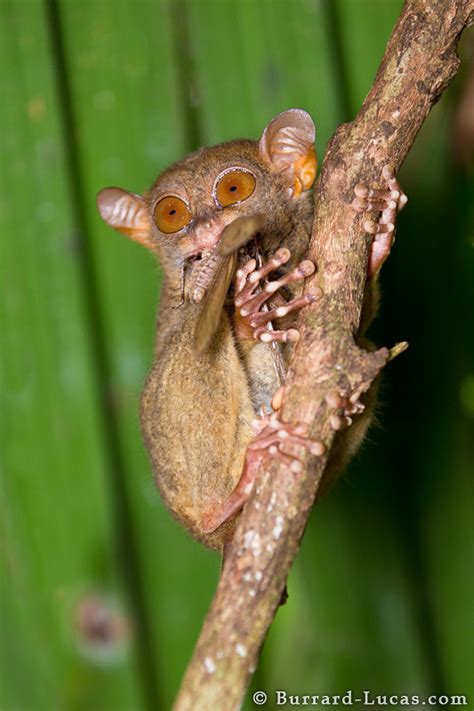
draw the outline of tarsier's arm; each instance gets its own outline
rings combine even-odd
[[[314,265],[304,260],[310,237],[312,220],[311,189],[315,176],[314,127],[310,117],[304,111],[290,110],[274,118],[258,141],[237,141],[202,150],[163,172],[145,198],[111,187],[98,194],[98,207],[107,223],[156,253],[166,275],[161,299],[154,366],[149,374],[142,398],[142,428],[160,490],[171,511],[199,541],[221,550],[232,535],[235,517],[250,493],[257,468],[264,457],[282,457],[294,476],[300,469],[301,447],[318,456],[324,452],[324,443],[311,441],[304,426],[280,422],[281,382],[291,349],[299,334],[295,327],[298,310],[317,298],[317,293],[302,293],[303,279],[314,271]],[[361,211],[381,211],[381,220],[366,225],[374,240],[369,267],[369,295],[374,289],[376,275],[392,241],[394,216],[404,199],[395,178],[387,173],[388,191],[372,191],[357,185],[354,209]],[[357,414],[354,426],[339,436],[340,459],[345,463],[359,443],[371,417],[370,406],[361,414],[361,404],[334,393],[331,425],[340,430]],[[367,299],[367,318],[375,306]]]

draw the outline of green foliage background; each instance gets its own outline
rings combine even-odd
[[[2,345],[0,661],[0,708],[4,711],[134,711],[169,708],[215,587],[219,566],[217,556],[199,547],[172,521],[156,493],[140,437],[137,414],[139,394],[151,358],[159,271],[148,254],[102,225],[95,208],[96,190],[112,183],[138,192],[147,188],[159,171],[197,146],[240,136],[257,137],[272,115],[290,106],[308,109],[317,124],[319,157],[338,124],[353,117],[369,88],[402,2],[395,0],[0,0],[1,144],[0,198],[2,298]],[[383,346],[406,339],[412,347],[385,371],[379,420],[363,450],[335,490],[316,506],[289,583],[290,602],[279,611],[252,687],[294,693],[341,693],[369,689],[374,693],[467,694],[473,706],[473,483],[474,438],[473,289],[474,176],[471,147],[466,143],[454,161],[455,116],[469,77],[467,64],[429,117],[400,175],[410,201],[400,218],[397,244],[383,272],[384,303],[373,332]],[[102,638],[91,639],[83,605],[104,611]]]

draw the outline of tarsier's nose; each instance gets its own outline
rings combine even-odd
[[[236,218],[223,210],[213,216],[206,215],[203,219],[198,219],[193,229],[195,246],[200,249],[205,250],[213,249],[219,241],[222,233],[225,227]]]

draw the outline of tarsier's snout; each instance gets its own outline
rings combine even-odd
[[[181,238],[181,245],[185,259],[194,258],[203,255],[217,248],[220,242],[226,227],[235,219],[235,215],[228,212],[216,209],[215,211],[205,213],[201,216],[198,215],[196,219],[189,227],[186,233]]]
[[[211,288],[215,290],[221,285],[220,303],[221,308],[234,272],[239,262],[237,252],[241,250],[239,256],[245,261],[246,257],[242,250],[257,234],[264,223],[264,216],[260,214],[236,217],[225,211],[218,214],[216,218],[203,220],[189,237],[195,243],[195,249],[187,260],[187,281],[190,288],[191,300],[195,303],[200,303]],[[212,241],[208,239],[210,231],[213,236]]]

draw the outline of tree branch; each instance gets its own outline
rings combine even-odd
[[[308,257],[319,266],[308,287],[320,286],[325,296],[302,313],[302,335],[289,371],[281,419],[310,423],[313,437],[327,444],[326,455],[310,462],[303,475],[289,476],[286,466],[275,461],[260,469],[252,495],[240,518],[218,587],[174,707],[176,711],[238,709],[258,660],[260,648],[277,609],[319,485],[334,436],[328,422],[330,409],[325,397],[334,389],[346,394],[366,391],[391,355],[385,347],[371,354],[358,348],[352,336],[358,331],[365,284],[369,243],[360,218],[350,206],[354,185],[361,181],[371,185],[379,181],[383,165],[392,164],[397,170],[406,156],[426,116],[454,76],[460,63],[455,48],[462,29],[474,21],[474,0],[407,0],[390,40],[372,88],[354,122],[340,126],[330,143],[316,189],[316,206],[312,240]]]

